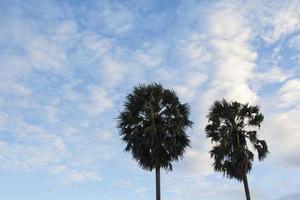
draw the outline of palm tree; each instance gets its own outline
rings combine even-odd
[[[186,147],[190,146],[190,141],[186,133],[187,128],[192,126],[192,122],[189,120],[190,110],[190,106],[187,104],[181,104],[177,95],[173,90],[164,89],[161,84],[153,83],[154,84],[140,85],[134,88],[132,94],[128,94],[124,105],[125,109],[119,114],[117,126],[120,131],[120,135],[126,144],[125,151],[127,152],[131,152],[132,156],[143,169],[151,171],[155,168],[156,174],[156,200],[160,200],[160,168],[172,171],[172,161],[182,158]]]
[[[268,148],[266,142],[263,140],[259,140],[257,136],[257,128],[260,128],[262,122],[264,117],[260,111],[258,106],[251,106],[248,104],[243,104],[236,102],[230,102],[230,103],[223,99],[222,101],[215,101],[210,110],[208,116],[208,124],[205,129],[207,137],[211,138],[211,142],[215,144],[210,152],[211,156],[214,160],[213,166],[215,171],[222,172],[224,176],[231,179],[234,178],[239,181],[243,181],[246,196],[246,200],[250,200],[250,195],[247,178],[247,174],[252,170],[252,162],[254,158],[254,153],[249,148],[249,144],[257,151],[259,160],[263,160],[268,155]]]

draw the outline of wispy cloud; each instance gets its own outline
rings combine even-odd
[[[300,26],[299,9],[299,1],[252,1],[236,1],[220,2],[196,1],[174,2],[167,6],[163,2],[142,1],[138,3],[115,1],[78,2],[50,1],[43,2],[37,1],[25,3],[14,1],[0,3],[0,79],[0,167],[2,171],[44,171],[53,182],[65,185],[88,181],[104,182],[113,188],[124,186],[124,191],[137,188],[127,195],[135,195],[143,199],[149,199],[147,195],[152,191],[145,182],[153,180],[146,176],[130,158],[122,153],[122,146],[115,128],[115,119],[122,105],[123,99],[133,86],[139,83],[156,81],[176,90],[183,101],[192,104],[192,116],[195,126],[191,134],[192,148],[187,150],[184,160],[175,165],[175,173],[164,175],[165,199],[196,199],[200,197],[214,199],[240,199],[243,194],[240,185],[233,181],[224,180],[221,176],[213,172],[208,152],[210,145],[205,137],[203,129],[206,122],[205,116],[211,103],[215,100],[225,97],[230,99],[261,105],[265,118],[260,135],[269,142],[271,154],[264,165],[255,166],[251,177],[261,179],[260,173],[267,169],[274,173],[273,165],[290,168],[288,173],[298,174],[299,160],[295,152],[299,152],[299,95],[298,42]],[[257,183],[253,190],[256,199],[268,199],[273,192],[267,186]],[[132,177],[128,173],[134,173],[132,182],[123,181]],[[299,189],[299,185],[291,186],[293,190]],[[120,177],[114,182],[111,177]],[[273,181],[278,186],[280,181]],[[279,196],[286,194],[280,191]],[[120,168],[120,172],[112,171]]]

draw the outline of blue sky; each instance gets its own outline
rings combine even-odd
[[[8,1],[0,0],[0,188],[0,199],[13,200],[83,200],[130,200],[134,199],[147,200],[154,199],[154,173],[143,171],[129,155],[123,152],[123,147],[115,127],[117,115],[122,109],[124,97],[138,83],[158,82],[177,91],[182,101],[191,104],[194,127],[189,132],[192,142],[192,148],[188,149],[183,160],[174,164],[174,172],[162,173],[162,199],[167,200],[239,200],[244,198],[243,185],[235,180],[228,180],[212,170],[211,163],[208,153],[211,145],[206,138],[203,130],[208,109],[213,101],[224,98],[260,105],[265,117],[259,136],[267,141],[271,152],[265,161],[255,163],[249,178],[250,190],[254,200],[294,200],[300,198],[300,133],[300,0],[274,1],[261,0],[245,1],[196,1],[192,0],[180,1],[155,0],[121,1],[62,1]]]

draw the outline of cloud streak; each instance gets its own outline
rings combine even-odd
[[[260,173],[267,169],[274,173],[273,164],[288,168],[290,173],[298,175],[300,163],[295,152],[299,152],[299,101],[299,71],[297,65],[299,29],[299,1],[289,1],[285,3],[265,1],[246,2],[245,1],[207,2],[188,1],[165,6],[162,2],[143,1],[139,4],[105,1],[75,3],[58,1],[34,2],[26,4],[16,1],[0,4],[0,58],[0,167],[2,171],[16,171],[45,172],[53,182],[69,186],[75,183],[94,182],[105,183],[115,189],[118,184],[113,182],[111,177],[117,178],[121,182],[133,176],[133,183],[125,185],[129,188],[138,188],[134,194],[143,199],[147,199],[152,191],[148,187],[151,178],[140,172],[132,161],[122,153],[122,147],[115,129],[115,119],[122,105],[124,96],[138,83],[157,81],[177,91],[182,101],[192,104],[192,116],[195,126],[191,134],[192,148],[186,152],[184,160],[175,165],[176,172],[164,175],[165,199],[181,199],[188,196],[191,200],[203,197],[210,199],[240,199],[243,194],[239,184],[222,178],[212,170],[208,152],[210,145],[205,137],[203,129],[206,122],[205,116],[211,103],[223,97],[244,102],[261,105],[266,118],[260,133],[269,143],[271,152],[270,157],[264,164],[255,166],[251,177],[255,180],[262,177]],[[253,191],[256,199],[267,199],[273,191],[258,182]],[[218,188],[217,192],[212,190],[215,183]],[[293,191],[300,188],[296,185],[292,185]],[[128,198],[133,194],[125,192]],[[286,194],[281,191],[278,197]],[[120,173],[114,172],[120,168]]]

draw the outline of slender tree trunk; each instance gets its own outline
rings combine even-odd
[[[251,200],[250,195],[248,184],[247,177],[245,170],[244,169],[245,176],[244,174],[243,180],[244,188],[246,196],[246,200]],[[236,134],[237,138],[237,144],[239,148],[240,145],[240,139],[238,134]]]
[[[247,177],[247,176],[245,173],[243,180],[244,186],[246,197],[247,200],[251,200],[250,195],[248,184]]]
[[[160,167],[156,167],[156,200],[161,200],[160,185]]]

